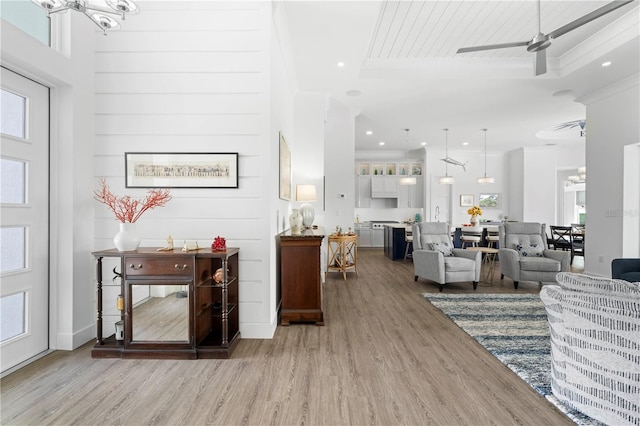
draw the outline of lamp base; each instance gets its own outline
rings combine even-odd
[[[302,217],[302,223],[305,228],[310,228],[312,225],[315,218],[315,212],[311,204],[305,203],[300,206],[299,212]]]

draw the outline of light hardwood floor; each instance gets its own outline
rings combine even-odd
[[[278,328],[274,338],[269,340],[243,339],[230,360],[143,360],[91,359],[90,354],[91,343],[73,352],[57,351],[2,379],[0,424],[5,425],[199,425],[208,424],[231,425],[343,425],[564,425],[572,422],[424,299],[421,292],[438,292],[437,285],[421,280],[414,282],[412,263],[385,259],[381,249],[360,249],[358,275],[349,272],[345,282],[340,273],[331,273],[324,287],[325,327],[299,324]],[[506,278],[502,284],[497,273],[493,283],[480,283],[477,293],[514,293],[512,282]],[[471,283],[448,284],[444,291],[450,293],[473,293]],[[537,293],[538,284],[522,282],[517,293]]]

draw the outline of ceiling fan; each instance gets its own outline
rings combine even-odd
[[[550,46],[552,40],[561,36],[583,25],[601,17],[633,1],[634,0],[619,0],[613,1],[547,34],[542,34],[540,26],[540,0],[537,3],[538,33],[529,41],[525,41],[461,48],[455,53],[464,53],[513,47],[526,46],[528,52],[535,52],[535,75],[537,76],[546,73],[546,48]]]

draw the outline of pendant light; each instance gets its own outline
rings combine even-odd
[[[448,175],[448,164],[445,160],[445,176],[439,178],[439,184],[452,184],[454,183],[454,179],[453,177]],[[448,158],[448,128],[443,129],[445,132],[445,158]]]
[[[415,177],[401,177],[399,181],[400,186],[401,185],[416,185],[417,181]],[[411,129],[404,129],[406,133],[406,141],[407,149],[406,156],[408,160],[409,158],[409,130]]]
[[[484,168],[484,176],[482,177],[477,178],[477,183],[479,184],[483,184],[494,183],[495,181],[496,180],[492,177],[487,177],[486,170],[487,170],[486,161],[487,157],[486,144],[486,135],[487,129],[485,128],[486,129],[482,129],[484,133],[484,157],[485,161]]]

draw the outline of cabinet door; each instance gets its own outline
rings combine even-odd
[[[409,190],[409,204],[411,208],[424,208],[424,178],[421,176],[416,176],[416,185],[408,186]]]
[[[357,191],[356,208],[367,208],[371,207],[371,177],[367,176],[361,176],[357,178]]]

